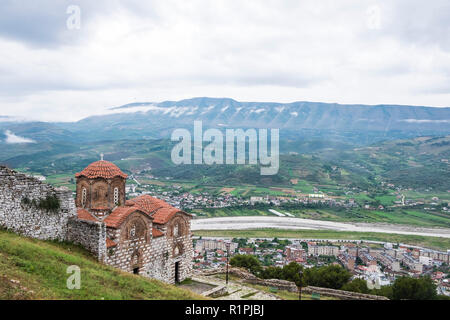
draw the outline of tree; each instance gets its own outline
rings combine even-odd
[[[317,267],[306,269],[304,275],[306,284],[312,286],[322,287],[335,289],[339,289],[350,280],[351,274],[347,270],[342,267],[338,265],[328,265],[330,266]]]
[[[303,266],[302,266],[295,262],[292,262],[287,265],[285,265],[282,269],[282,279],[285,280],[294,282],[298,286],[305,286],[304,276],[301,280],[299,273],[301,271],[303,271]]]
[[[417,278],[401,277],[396,280],[393,285],[392,290],[393,290],[392,295],[393,299],[398,300],[408,299],[409,300],[429,300],[436,299],[437,296],[436,287],[432,280],[429,276]]]
[[[266,279],[281,279],[282,277],[282,269],[278,267],[272,266],[270,266],[262,270],[260,274],[261,278]]]
[[[387,285],[385,286],[381,286],[380,289],[374,289],[370,290],[370,294],[387,297],[389,299],[393,299],[393,294],[392,285]]]
[[[254,256],[252,255],[236,255],[232,257],[230,261],[230,265],[234,267],[241,267],[246,269],[255,275],[259,273],[262,269],[260,261]]]
[[[343,285],[342,290],[355,292],[367,294],[369,293],[369,290],[367,286],[367,282],[365,280],[357,278]]]

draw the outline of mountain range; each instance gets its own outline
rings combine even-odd
[[[241,102],[228,98],[209,98],[205,97],[176,101],[134,103],[108,109],[103,115],[93,116],[71,123],[58,123],[15,121],[5,116],[0,117],[0,139],[4,140],[6,130],[16,135],[39,142],[48,141],[94,141],[124,139],[148,139],[169,137],[174,128],[193,128],[194,120],[202,120],[204,127],[229,128],[279,128],[281,136],[286,138],[313,137],[327,138],[327,140],[352,140],[355,133],[363,136],[358,138],[366,143],[393,138],[409,138],[424,135],[445,135],[450,133],[450,107],[441,108],[418,106],[386,105],[349,105],[332,103],[306,102],[279,103],[271,102]]]

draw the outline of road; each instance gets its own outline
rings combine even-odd
[[[299,230],[303,229],[316,230],[328,230],[358,232],[373,232],[399,234],[450,238],[450,229],[446,228],[428,228],[405,225],[400,225],[376,223],[360,223],[324,221],[298,218],[284,217],[250,216],[241,216],[239,217],[223,217],[215,218],[193,219],[191,228],[193,231],[198,230],[235,230],[252,229],[269,228]]]

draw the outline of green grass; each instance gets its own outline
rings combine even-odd
[[[201,209],[195,209],[190,212],[194,213],[201,217],[219,217],[240,216],[275,216],[271,213],[265,209],[260,210],[256,209],[241,207],[243,208],[235,208],[229,207],[231,208],[223,208],[215,209],[211,208]]]
[[[194,231],[194,236],[207,236],[211,237],[215,236],[228,237],[261,238],[272,238],[276,237],[281,238],[304,238],[331,239],[354,240],[365,240],[380,241],[396,243],[402,243],[420,246],[442,250],[450,249],[450,238],[432,237],[413,235],[405,235],[369,232],[352,232],[325,230],[293,230],[271,229],[265,229],[233,230],[204,230]]]
[[[114,268],[98,263],[88,252],[81,248],[70,244],[36,240],[22,237],[10,232],[0,230],[0,300],[7,299],[73,299],[80,300],[103,299],[108,300],[137,299],[165,299],[169,300],[192,299],[202,299],[203,297],[186,290],[155,280],[126,273]],[[68,290],[66,283],[70,274],[65,273],[70,265],[77,265],[81,271],[81,288],[77,290]],[[17,280],[21,283],[10,282]]]

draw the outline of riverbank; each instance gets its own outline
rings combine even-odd
[[[347,232],[328,230],[289,230],[266,228],[261,229],[231,230],[199,230],[193,231],[194,236],[211,237],[247,238],[273,238],[304,239],[325,239],[334,240],[338,239],[345,240],[361,240],[376,241],[406,244],[443,251],[450,249],[450,240],[449,238],[394,234],[370,232]]]

